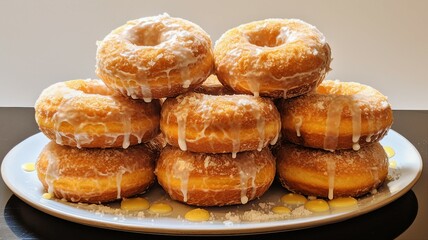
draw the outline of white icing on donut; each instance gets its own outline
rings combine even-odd
[[[119,137],[123,137],[122,147],[127,148],[130,144],[130,137],[134,136],[140,144],[148,128],[132,129],[132,119],[126,101],[130,101],[129,100],[115,94],[105,86],[103,82],[99,80],[85,80],[84,84],[87,90],[72,89],[64,82],[57,83],[45,89],[36,103],[36,109],[42,102],[59,101],[60,103],[52,117],[53,126],[54,130],[56,143],[62,145],[65,139],[70,142],[74,142],[78,148],[93,142],[96,137],[105,137],[107,146],[114,144]],[[99,109],[92,109],[90,113],[79,110],[86,104],[91,103],[95,98],[105,106],[97,106]],[[106,123],[112,121],[122,126],[123,132],[114,132],[110,130]],[[104,130],[99,133],[90,134],[84,129],[91,126],[98,127]],[[71,125],[73,131],[72,135],[61,131],[61,127]],[[107,114],[96,116],[97,111],[103,111],[106,109],[111,109]],[[48,112],[41,112],[42,115],[48,116]],[[146,116],[151,123],[151,125],[155,124]]]
[[[204,94],[193,93],[177,97],[178,105],[171,111],[166,112],[166,125],[170,124],[170,119],[174,116],[177,122],[178,128],[177,127],[178,145],[182,151],[186,151],[188,143],[200,141],[202,139],[207,139],[206,143],[212,140],[222,141],[218,138],[231,141],[232,145],[232,157],[236,158],[236,153],[241,151],[241,143],[242,145],[241,133],[243,121],[242,117],[250,114],[251,118],[255,121],[254,128],[257,133],[258,139],[258,144],[256,149],[261,151],[268,143],[275,144],[278,138],[280,126],[280,120],[277,124],[277,131],[274,137],[270,137],[266,136],[266,119],[265,115],[267,114],[254,96],[244,95],[214,96]],[[225,124],[219,124],[217,119],[219,114],[225,114],[230,120]],[[193,122],[188,118],[189,114],[197,114],[202,120],[202,122]],[[186,133],[187,129],[198,129],[198,135],[189,137]],[[230,108],[226,112],[223,105],[219,105],[216,101],[221,101]],[[216,135],[218,131],[222,132],[221,136]],[[213,127],[217,131],[212,131]],[[270,110],[274,111],[272,106]],[[250,118],[246,121],[252,121]],[[207,131],[209,128],[211,131]]]
[[[350,96],[337,96],[331,103],[329,107],[327,115],[325,136],[324,143],[324,149],[329,150],[334,150],[337,146],[338,139],[339,135],[340,124],[343,110],[346,105],[351,112],[352,116],[352,125],[353,129],[352,140],[354,144],[353,149],[355,150],[359,150],[359,146],[358,142],[361,135],[361,110],[359,105],[357,101],[353,100]]]
[[[45,177],[45,181],[48,187],[48,193],[49,193],[53,194],[55,190],[54,185],[55,181],[59,178],[60,173],[59,172],[58,160],[52,153],[48,153],[47,155],[47,159],[48,163],[47,165]]]
[[[298,116],[300,117],[297,117],[293,120],[295,120],[295,126],[296,134],[299,138],[301,136],[300,129],[302,125],[303,121],[303,120],[302,116]]]
[[[152,92],[152,86],[159,78],[166,78],[168,83],[167,86],[155,86],[158,88],[172,88],[171,72],[174,72],[174,81],[178,82],[185,90],[192,84],[206,78],[211,72],[207,72],[206,76],[190,75],[189,67],[206,58],[206,54],[201,54],[198,50],[199,46],[211,51],[211,42],[204,34],[206,33],[197,25],[182,19],[170,17],[167,13],[156,16],[142,18],[130,21],[123,27],[113,31],[105,37],[104,41],[98,43],[98,52],[107,47],[108,44],[115,43],[121,43],[122,48],[118,55],[129,65],[137,69],[136,73],[132,73],[118,69],[109,69],[106,65],[108,64],[107,60],[100,59],[101,54],[97,53],[97,72],[102,71],[113,78],[113,82],[106,82],[110,85],[119,90],[124,94],[136,99],[142,97],[146,102],[150,102],[153,97]],[[144,55],[145,52],[153,52],[156,50],[158,55],[153,58],[149,61],[141,61],[140,55]],[[169,61],[173,60],[175,64],[169,67],[165,67],[159,70],[159,66],[165,63],[165,57]],[[188,24],[188,28],[183,26]]]
[[[345,106],[347,106],[352,116],[352,125],[353,129],[352,133],[353,149],[357,151],[360,149],[359,140],[361,136],[361,129],[362,117],[367,121],[369,133],[365,139],[366,142],[376,141],[382,130],[382,121],[374,116],[376,111],[383,110],[390,107],[384,96],[380,97],[378,92],[373,88],[366,86],[360,91],[358,91],[354,94],[344,93],[343,89],[344,85],[339,81],[335,81],[325,80],[322,84],[331,87],[330,91],[330,95],[334,95],[329,107],[327,115],[324,148],[328,150],[333,150],[336,146],[339,134],[339,128],[341,119]],[[348,84],[351,86],[358,85],[361,89],[361,85],[354,83],[343,83]],[[362,114],[363,108],[366,113],[367,112],[368,116],[363,116]],[[373,138],[374,134],[377,137]]]
[[[267,79],[281,83],[281,89],[275,89],[283,91],[283,97],[287,99],[287,91],[315,81],[313,80],[314,76],[321,76],[321,80],[330,69],[326,69],[322,67],[310,69],[292,74],[283,72],[285,73],[275,76],[270,70],[273,63],[265,58],[269,54],[280,49],[293,48],[293,44],[297,42],[304,45],[304,47],[310,55],[318,55],[322,52],[324,55],[324,48],[327,43],[323,34],[313,26],[297,19],[267,19],[255,29],[260,32],[269,27],[269,25],[278,24],[282,25],[276,37],[276,44],[273,46],[268,46],[253,44],[250,35],[254,33],[254,29],[248,29],[248,24],[241,25],[236,28],[238,33],[235,39],[231,39],[227,32],[220,37],[216,44],[228,41],[228,45],[227,50],[222,57],[216,59],[217,69],[227,72],[229,80],[226,82],[235,90],[239,85],[243,86],[242,80],[246,83],[246,88],[255,96],[259,96],[261,87],[261,83]],[[284,55],[282,61],[288,64],[292,60],[292,56]],[[243,64],[252,69],[245,71],[241,70]],[[331,62],[330,56],[326,61]],[[305,59],[305,56],[298,56]]]
[[[182,159],[177,159],[172,167],[172,173],[173,177],[180,180],[180,186],[181,192],[183,196],[183,201],[187,203],[188,197],[187,193],[188,191],[188,186],[189,176],[191,171],[194,170],[194,166],[189,162]]]
[[[56,193],[61,196],[74,202],[85,201],[92,197],[98,197],[104,195],[106,190],[115,184],[116,190],[116,199],[122,198],[122,188],[127,185],[123,185],[123,176],[140,170],[149,167],[146,163],[149,155],[146,151],[143,152],[141,148],[135,149],[90,149],[83,150],[70,147],[57,146],[54,142],[50,142],[43,150],[41,155],[46,163],[46,169],[44,175],[44,182],[46,183],[48,193]],[[99,164],[88,164],[83,172],[76,172],[76,170],[83,167],[76,164],[82,159],[90,161],[93,160],[98,160],[105,163],[112,163],[108,161],[119,159],[123,161],[123,165],[107,167]],[[138,159],[127,156],[137,154],[141,154],[141,158]],[[103,181],[109,181],[109,184],[99,184]],[[71,199],[70,195],[77,196]],[[69,182],[75,180],[74,184]],[[94,156],[101,158],[95,159]],[[43,170],[39,169],[37,170],[43,172]]]
[[[326,162],[327,167],[328,185],[328,197],[329,199],[333,199],[334,195],[335,175],[336,171],[336,164],[334,159],[330,159],[329,157]]]
[[[251,157],[247,159],[240,159],[234,162],[238,169],[239,174],[240,178],[240,189],[241,195],[240,197],[242,205],[247,203],[249,199],[253,199],[255,197],[256,191],[256,186],[255,182],[256,178],[257,175],[260,170],[260,167],[255,163],[254,154],[253,157]],[[251,191],[251,195],[248,197],[248,193],[247,193],[249,186],[248,187],[248,182],[250,182]],[[244,161],[241,160],[246,160]]]

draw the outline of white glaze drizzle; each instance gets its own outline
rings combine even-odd
[[[379,171],[378,167],[374,166],[375,167],[371,167],[370,170],[373,177],[374,183],[374,185],[376,185],[380,183],[379,175]]]
[[[119,199],[121,198],[121,187],[123,174],[126,172],[123,168],[120,168],[116,176],[116,182],[117,194],[116,198]]]
[[[297,137],[300,137],[301,136],[300,129],[302,125],[303,121],[303,117],[301,116],[296,117],[294,118],[295,122],[295,128]]]
[[[254,155],[251,157],[246,158],[248,159],[242,159],[242,158],[235,161],[235,165],[238,169],[239,174],[240,178],[240,190],[241,194],[240,198],[242,204],[246,204],[249,200],[254,198],[256,193],[256,186],[255,182],[257,174],[260,170],[259,168],[255,162]],[[251,193],[249,197],[247,193],[249,187],[248,184],[249,180],[250,181]]]
[[[340,125],[341,121],[341,117],[344,107],[347,106],[351,112],[352,116],[352,125],[353,129],[352,140],[354,144],[353,147],[354,150],[359,150],[359,146],[358,142],[361,135],[361,110],[359,105],[357,104],[358,102],[353,99],[352,96],[343,96],[339,95],[334,98],[330,104],[327,114],[325,135],[324,144],[324,149],[329,150],[333,150],[336,148],[338,141]]]
[[[179,112],[175,112],[176,118],[177,118],[178,130],[178,144],[181,150],[185,151],[187,150],[186,139],[186,129],[187,117],[188,113],[187,112],[179,114],[177,113]]]
[[[187,203],[188,197],[188,185],[190,173],[194,168],[193,164],[192,163],[187,161],[180,158],[178,158],[174,163],[172,167],[172,177],[180,180],[180,189],[183,196],[183,201]]]
[[[328,184],[328,198],[333,200],[334,194],[335,177],[336,165],[335,160],[330,158],[326,161],[327,168]]]
[[[55,181],[59,178],[60,174],[59,169],[58,158],[51,153],[47,153],[47,165],[45,177],[45,181],[48,187],[48,193],[53,194],[54,190],[55,192],[55,187],[54,185]]]

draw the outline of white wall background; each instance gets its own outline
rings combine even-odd
[[[272,17],[287,18],[299,18],[316,26],[324,33],[332,49],[333,60],[332,69],[328,78],[346,81],[355,81],[371,85],[387,95],[394,109],[428,109],[428,12],[428,1],[367,0],[357,1],[342,1],[338,0],[312,1],[305,0],[285,1],[254,0],[174,1],[158,0],[144,1],[120,0],[76,0],[72,1],[22,0],[0,0],[0,107],[11,106],[28,107],[33,105],[39,94],[44,88],[56,82],[79,78],[95,78],[95,64],[96,40],[100,40],[113,29],[123,24],[128,20],[167,12],[172,16],[184,18],[196,23],[208,32],[215,42],[224,31],[240,24]]]

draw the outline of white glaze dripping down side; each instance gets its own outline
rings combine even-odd
[[[183,196],[183,201],[187,203],[188,197],[188,185],[190,173],[194,168],[193,164],[192,163],[187,161],[180,158],[174,162],[174,163],[171,170],[172,170],[172,177],[180,180],[180,189]]]
[[[186,139],[186,132],[187,114],[188,114],[187,112],[179,114],[178,115],[176,111],[176,115],[178,127],[178,144],[181,150],[185,151],[187,150]]]
[[[353,126],[352,140],[354,144],[353,149],[355,150],[359,150],[359,146],[358,142],[361,135],[361,110],[358,102],[349,96],[341,96],[339,95],[333,99],[329,106],[327,114],[325,134],[324,145],[324,149],[328,150],[332,150],[336,149],[338,141],[341,120],[344,107],[347,106],[350,111],[352,115],[352,128]]]
[[[48,187],[48,193],[53,194],[55,190],[55,182],[60,176],[58,159],[57,158],[54,154],[50,153],[48,153],[47,156],[47,162],[48,160],[45,177],[45,181]]]
[[[240,179],[240,190],[241,194],[240,198],[242,204],[246,204],[249,200],[249,199],[253,199],[256,193],[256,186],[255,182],[257,174],[260,170],[260,169],[255,162],[255,161],[254,157],[250,157],[247,159],[242,159],[242,158],[235,161],[235,165],[237,168],[239,173]],[[251,195],[248,196],[248,188],[251,188]]]
[[[334,159],[327,159],[326,163],[327,167],[328,186],[328,197],[329,199],[333,199],[334,195],[335,175],[336,169],[336,164]]]
[[[302,116],[299,116],[294,118],[295,122],[295,128],[297,137],[300,137],[301,136],[300,129],[302,125],[303,121],[303,120]]]

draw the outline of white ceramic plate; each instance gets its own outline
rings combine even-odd
[[[317,226],[340,221],[366,213],[381,207],[395,200],[411,189],[420,176],[422,169],[422,159],[415,147],[406,139],[392,129],[387,136],[381,141],[382,145],[392,147],[396,154],[393,158],[397,164],[397,170],[400,175],[398,179],[387,181],[379,190],[377,194],[367,196],[359,199],[357,207],[340,211],[330,211],[325,213],[300,216],[294,215],[286,218],[268,213],[270,208],[275,205],[280,205],[280,199],[287,191],[275,183],[262,198],[241,206],[220,207],[206,208],[212,215],[212,220],[204,222],[190,222],[183,219],[184,214],[193,207],[170,200],[158,185],[154,186],[150,191],[142,196],[152,202],[161,201],[169,203],[173,208],[173,212],[165,216],[157,216],[145,211],[144,216],[125,213],[118,208],[118,203],[109,204],[107,208],[101,208],[84,204],[73,204],[58,200],[48,200],[41,197],[44,192],[41,184],[38,180],[36,172],[25,172],[22,168],[22,163],[35,162],[41,150],[49,140],[41,133],[31,136],[14,147],[4,158],[1,168],[1,173],[5,183],[18,197],[32,206],[48,214],[67,220],[78,223],[97,227],[129,231],[164,234],[191,235],[219,235],[259,233],[290,230]],[[266,218],[262,221],[246,221],[236,222],[236,217],[243,219],[245,214],[251,212],[260,218]],[[110,209],[117,212],[110,214]],[[230,218],[231,214],[235,218]]]

